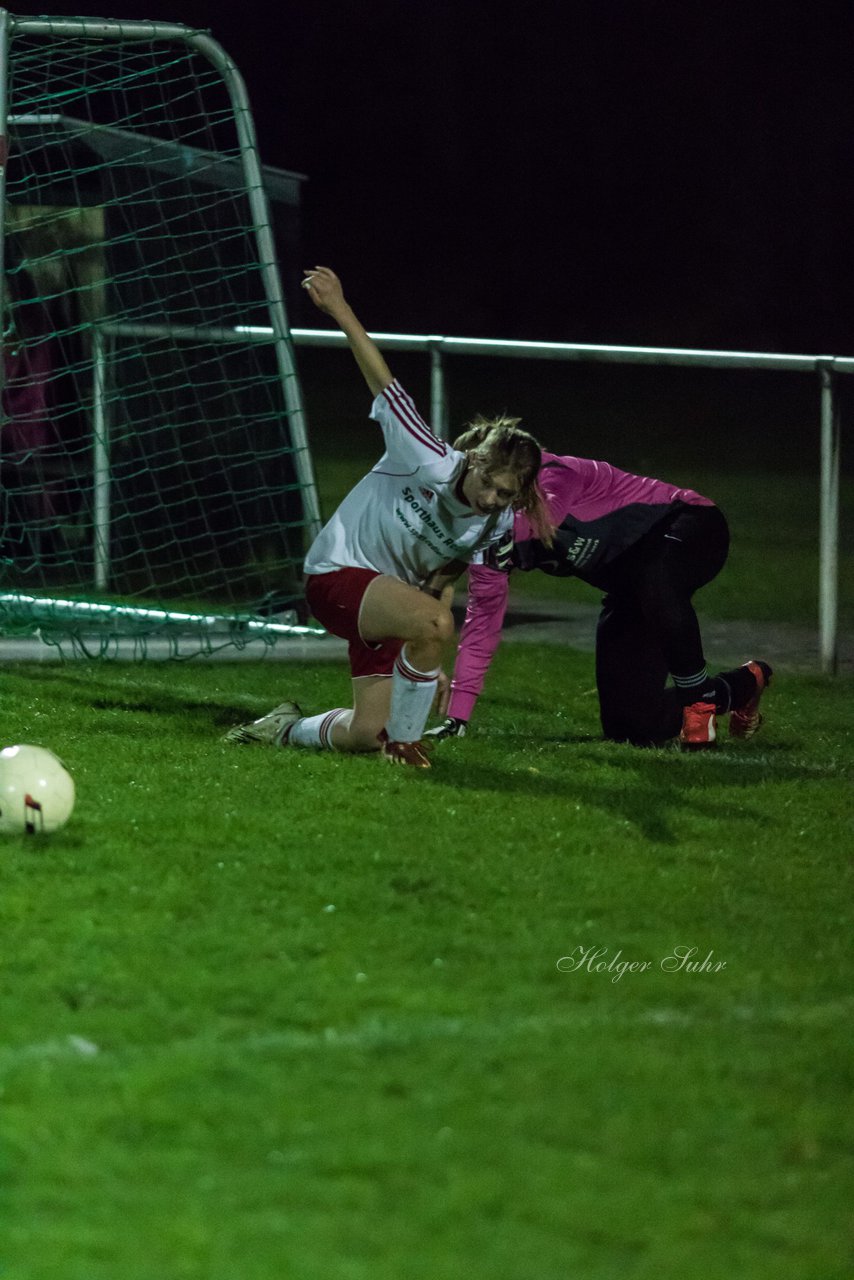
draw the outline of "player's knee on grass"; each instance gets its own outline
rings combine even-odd
[[[603,737],[608,741],[642,747],[661,746],[679,733],[681,722],[681,714],[668,708],[665,713],[657,717],[640,714],[636,716],[611,716],[603,714],[601,718]]]

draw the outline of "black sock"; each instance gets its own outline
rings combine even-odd
[[[708,676],[705,666],[694,674],[686,676],[672,674],[673,684],[678,693],[681,704],[685,706],[702,701],[711,701],[712,699],[706,696],[706,690],[713,680]]]
[[[715,677],[714,683],[726,685],[731,692],[731,700],[727,710],[738,710],[745,706],[755,695],[757,691],[757,685],[756,678],[747,666],[741,666],[736,669],[724,672]],[[757,665],[763,670],[766,686],[769,682],[772,674],[770,666],[766,662],[757,661]]]
[[[682,705],[686,706],[701,702],[714,705],[717,714],[724,714],[732,709],[732,692],[728,679],[724,676],[710,676],[706,675],[702,684],[686,688],[677,683],[675,687],[678,691]]]

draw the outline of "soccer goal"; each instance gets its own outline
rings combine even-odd
[[[249,104],[241,75],[223,49],[206,34],[173,24],[17,17],[0,9],[0,135],[6,139],[0,202],[0,296],[3,305],[2,418],[0,440],[0,631],[38,631],[45,640],[88,642],[107,653],[111,635],[132,635],[143,651],[146,637],[194,633],[201,649],[289,633],[298,622],[304,544],[319,528],[319,509],[270,216],[270,172],[260,167]]]

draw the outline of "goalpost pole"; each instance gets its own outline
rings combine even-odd
[[[93,525],[94,585],[96,590],[103,591],[108,588],[110,573],[110,537],[111,515],[110,503],[111,491],[109,427],[107,409],[107,363],[109,349],[112,339],[97,325],[92,335],[93,384],[92,388],[93,484]]]
[[[189,32],[184,38],[220,71],[229,93],[233,107],[262,275],[273,324],[276,355],[289,415],[291,437],[294,445],[294,464],[305,501],[307,522],[312,539],[318,534],[322,524],[313,466],[308,443],[305,414],[279,276],[275,266],[276,258],[270,223],[269,208],[264,188],[252,115],[244,79],[233,61],[222,47],[209,36]]]
[[[312,539],[320,531],[321,521],[316,481],[308,443],[305,412],[297,374],[289,327],[276,266],[276,257],[249,98],[242,75],[223,47],[211,37],[177,24],[137,21],[94,21],[86,19],[30,19],[13,17],[12,30],[27,34],[94,37],[119,35],[132,40],[178,40],[193,48],[216,68],[222,76],[232,104],[237,135],[262,277],[273,326],[273,338],[293,445],[294,464],[305,505],[306,523]],[[4,69],[9,19],[7,11],[0,10],[4,18]],[[5,138],[5,110],[1,121]]]
[[[5,330],[6,298],[7,293],[5,264],[6,198],[6,172],[9,148],[8,135],[8,67],[10,16],[6,9],[0,9],[0,334]],[[5,388],[5,360],[0,357],[0,405],[2,407],[2,394]],[[0,467],[2,467],[2,448],[0,448]],[[0,421],[3,421],[3,412],[0,408]]]

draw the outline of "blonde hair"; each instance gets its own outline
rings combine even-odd
[[[514,510],[523,511],[529,519],[537,539],[549,547],[553,545],[554,530],[545,500],[536,480],[542,461],[542,450],[535,438],[518,426],[522,419],[503,415],[490,419],[478,415],[454,442],[454,448],[467,454],[469,462],[476,465],[484,476],[489,477],[502,470],[510,471],[516,476],[521,490],[512,505]]]

